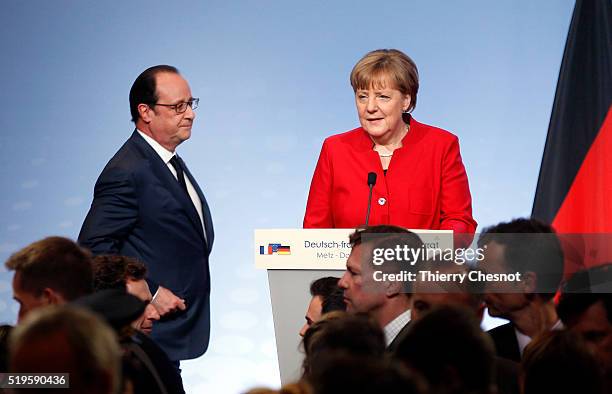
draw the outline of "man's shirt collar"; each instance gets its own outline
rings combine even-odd
[[[154,149],[164,162],[164,163],[168,164],[170,160],[175,154],[175,152],[170,152],[155,140],[151,137],[136,128],[137,131],[150,146]]]
[[[411,313],[410,308],[404,312],[396,317],[395,319],[390,322],[384,327],[384,331],[386,343],[387,347],[392,342],[402,329],[411,319]]]

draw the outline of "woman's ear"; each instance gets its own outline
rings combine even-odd
[[[405,94],[404,97],[402,108],[403,112],[407,112],[410,107],[411,101],[411,97],[409,94]]]

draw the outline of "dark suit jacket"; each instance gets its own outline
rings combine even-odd
[[[498,394],[520,394],[519,378],[520,364],[503,357],[495,356],[495,379],[498,390]]]
[[[494,328],[488,331],[495,345],[497,354],[500,357],[505,358],[520,363],[521,359],[520,351],[518,341],[516,337],[514,326],[510,323],[508,323]]]
[[[165,387],[166,391],[170,394],[185,394],[182,379],[176,367],[172,365],[164,351],[153,341],[146,335],[138,331],[131,337],[132,342],[141,348],[153,366],[159,378]]]
[[[204,353],[208,347],[210,329],[209,314],[210,281],[208,260],[214,237],[211,215],[204,195],[184,163],[185,173],[201,199],[206,239],[200,219],[191,200],[174,177],[167,166],[155,151],[135,130],[132,135],[105,167],[95,185],[93,202],[81,229],[78,242],[91,249],[94,254],[115,254],[135,257],[145,263],[148,269],[147,280],[153,295],[161,284],[186,301],[187,310],[154,325],[152,336],[173,361],[195,358]]]
[[[387,345],[386,351],[391,354],[394,354],[396,350],[398,345],[402,342],[407,335],[409,331],[411,324],[412,319],[410,321],[404,325],[404,326],[397,335],[388,346]]]

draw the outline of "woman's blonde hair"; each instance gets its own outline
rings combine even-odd
[[[367,53],[354,67],[350,76],[350,81],[355,93],[359,89],[368,89],[371,87],[385,87],[385,83],[390,83],[392,88],[399,90],[403,94],[408,94],[411,98],[411,102],[408,108],[408,112],[412,111],[416,106],[419,83],[417,66],[411,58],[399,50],[393,49],[379,49]]]

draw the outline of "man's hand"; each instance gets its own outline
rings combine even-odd
[[[161,317],[176,312],[185,310],[186,308],[185,300],[178,297],[168,289],[161,286],[159,286],[158,290],[155,297],[151,302],[158,312]]]

